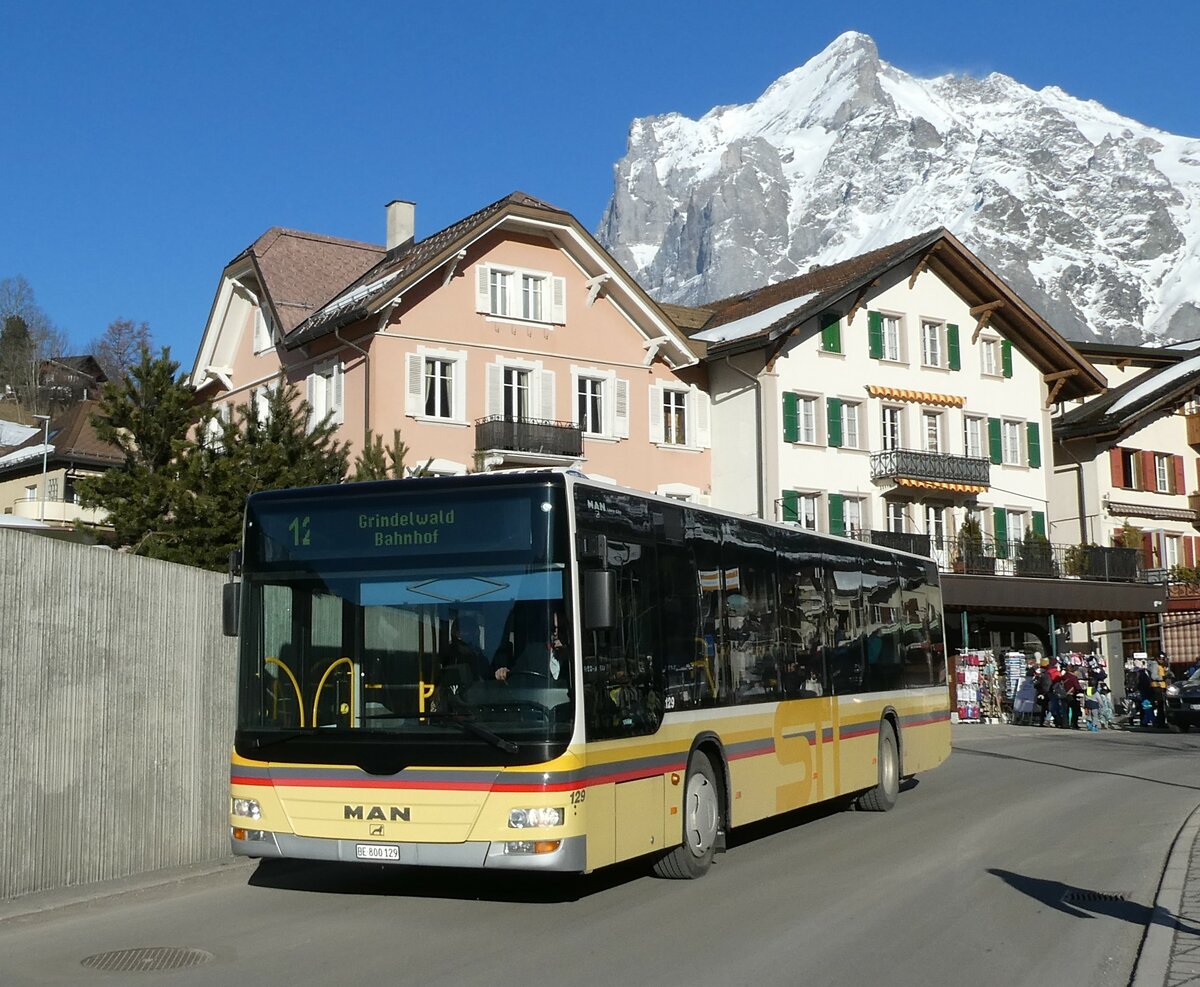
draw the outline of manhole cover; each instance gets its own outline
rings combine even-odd
[[[119,950],[92,955],[82,960],[81,965],[88,968],[108,972],[125,972],[173,970],[201,965],[214,957],[201,949],[161,946]]]
[[[1093,902],[1113,902],[1124,901],[1127,897],[1122,893],[1116,893],[1082,890],[1074,890],[1064,894],[1062,900],[1068,903]]]

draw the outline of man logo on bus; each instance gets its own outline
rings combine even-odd
[[[382,806],[344,805],[344,819],[373,820],[410,821],[411,807]]]

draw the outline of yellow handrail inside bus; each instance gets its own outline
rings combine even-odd
[[[300,720],[299,727],[304,728],[304,706],[301,691],[296,678],[288,666],[276,657],[269,657],[264,660],[264,665],[274,665],[281,669],[287,676],[296,692]],[[278,720],[278,686],[274,691],[273,718]]]
[[[432,683],[427,683],[421,678],[418,682],[418,690],[419,712],[423,715],[426,711],[426,701],[431,698],[436,690],[436,685]]]
[[[354,666],[350,658],[343,656],[330,664],[319,681],[314,698],[312,718],[314,728],[317,724],[318,714],[317,713],[320,695],[326,681],[334,670],[344,663],[349,666],[350,690],[350,709],[354,709]]]

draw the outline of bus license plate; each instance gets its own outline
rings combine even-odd
[[[400,857],[398,846],[366,844],[356,844],[356,855],[358,859],[369,860],[393,860],[398,861]]]

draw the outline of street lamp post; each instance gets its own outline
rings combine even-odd
[[[47,471],[49,440],[48,435],[50,419],[50,415],[34,415],[35,418],[43,421],[44,425],[43,457],[41,487],[41,501],[40,520],[45,523],[47,488]]]

